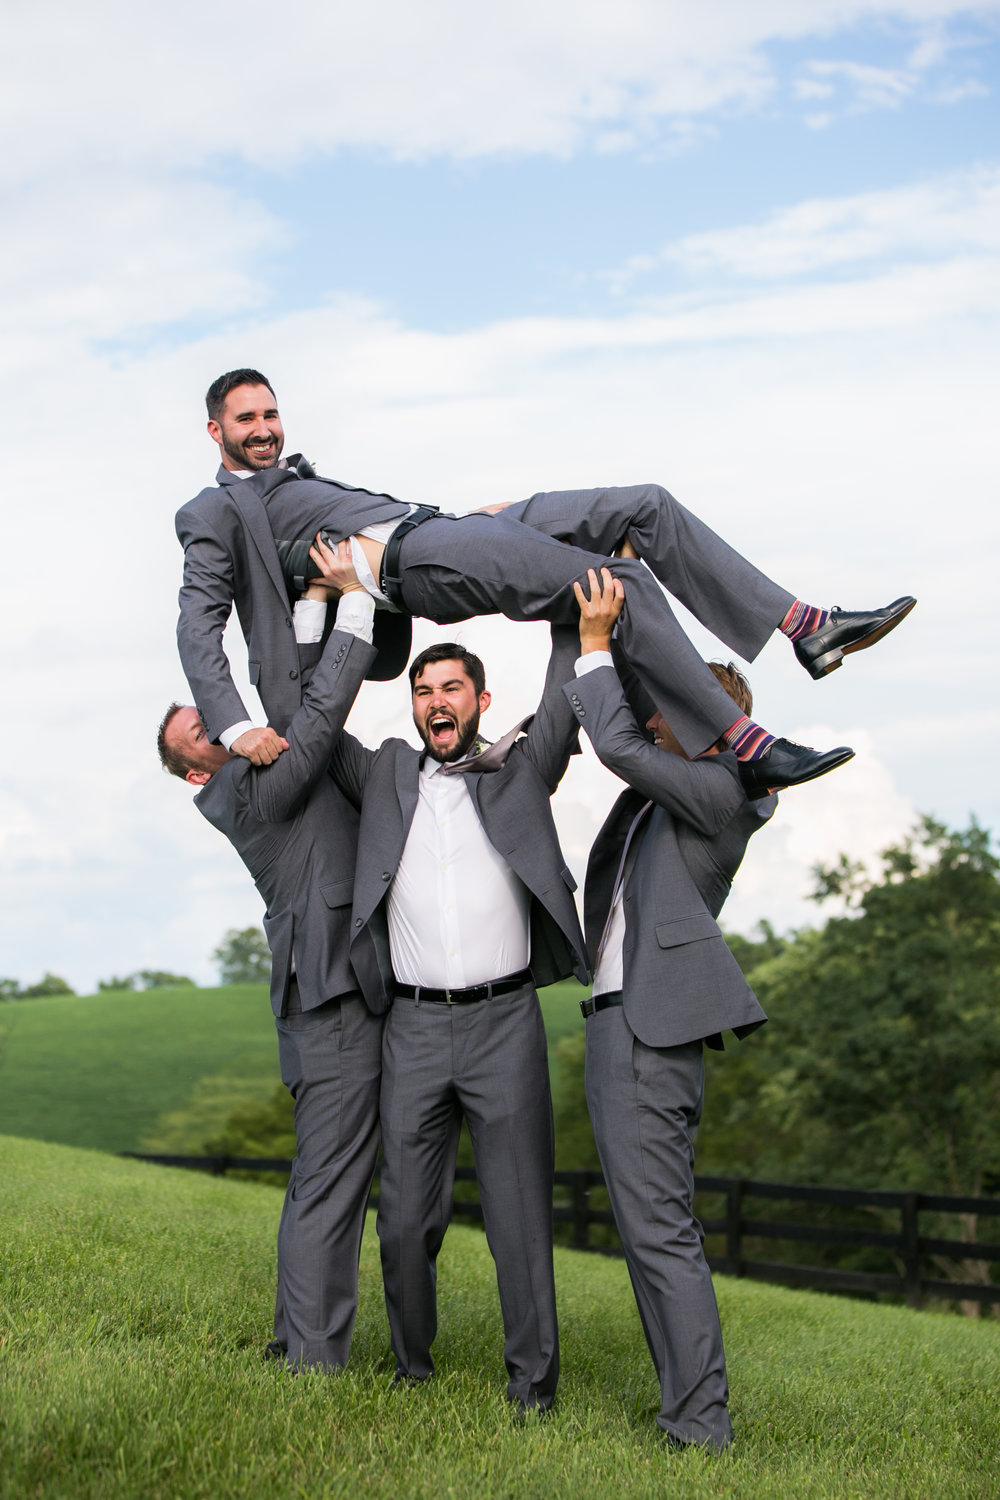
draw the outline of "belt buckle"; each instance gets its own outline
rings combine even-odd
[[[452,993],[451,989],[446,987],[443,992],[445,997],[445,1003],[449,1005],[453,1005],[456,1003],[452,998]]]

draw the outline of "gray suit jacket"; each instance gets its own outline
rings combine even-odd
[[[252,875],[267,907],[264,924],[272,954],[271,1003],[276,1016],[284,1015],[293,955],[302,1009],[308,1011],[330,999],[361,988],[372,1011],[384,1010],[382,986],[371,942],[362,940],[351,946],[351,911],[359,816],[328,774],[330,755],[375,650],[353,636],[334,630],[310,679],[302,703],[288,727],[289,748],[270,766],[255,769],[247,759],[235,756],[222,766],[194,799],[199,811],[231,841]]]
[[[530,892],[531,971],[537,987],[574,974],[584,984],[589,978],[584,942],[573,896],[575,881],[563,858],[548,802],[563,774],[576,741],[577,727],[561,690],[577,648],[577,631],[564,628],[553,629],[554,645],[543,698],[525,736],[515,742],[501,770],[464,773],[477,813],[488,837]],[[373,752],[349,735],[343,735],[331,764],[332,774],[362,813],[353,912],[354,945],[370,936],[379,953],[386,999],[393,993],[385,902],[404,848],[417,804],[421,753],[400,739],[389,739]]]
[[[688,761],[648,743],[638,728],[613,667],[601,667],[567,684],[565,694],[603,763],[629,783],[599,833],[591,853],[585,885],[585,924],[589,951],[595,959],[613,898],[616,878],[630,825],[646,801],[654,802],[629,846],[623,894],[626,928],[623,950],[623,989],[625,1016],[635,1035],[649,1046],[674,1046],[702,1038],[719,1045],[718,1034],[730,1028],[740,1037],[767,1020],[723,938],[716,921],[751,836],[773,813],[777,798],[748,803],[741,787],[736,757],[728,752]]]
[[[226,729],[251,717],[234,685],[221,639],[234,603],[248,647],[250,680],[262,699],[270,725],[283,734],[300,703],[302,686],[289,598],[274,540],[310,538],[324,525],[342,539],[375,522],[404,517],[408,508],[394,498],[316,478],[302,480],[294,469],[270,469],[243,480],[220,466],[216,486],[207,488],[177,512],[176,531],[185,553],[177,636],[181,662],[200,713],[213,742]],[[376,645],[380,619],[376,616]]]

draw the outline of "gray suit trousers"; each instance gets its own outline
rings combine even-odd
[[[281,1077],[295,1100],[296,1156],[285,1197],[278,1233],[278,1283],[274,1328],[288,1364],[337,1368],[347,1364],[357,1305],[358,1267],[366,1204],[374,1172],[379,1142],[378,1105],[383,1017],[372,1014],[358,994],[277,1019]]]
[[[601,569],[608,556],[582,551],[503,514],[433,518],[409,533],[401,544],[402,599],[408,611],[444,623],[497,612],[515,620],[543,619],[572,624],[579,618],[572,581],[586,582],[588,568]],[[739,717],[733,703],[688,639],[650,568],[635,560],[617,560],[611,565],[625,585],[626,603],[618,624],[618,640],[629,662],[689,755],[696,756],[714,743]],[[754,656],[794,598],[760,575],[753,608],[745,610],[742,630],[734,619],[714,614],[710,600],[740,586],[730,581],[721,556],[714,592],[706,586],[703,614],[710,628],[730,631],[730,643],[746,657]],[[716,538],[731,558],[739,557]]]
[[[773,582],[659,485],[648,484],[581,491],[544,492],[511,507],[503,514],[589,552],[610,555],[628,536],[646,565],[670,593],[721,640],[748,660],[753,660],[795,600],[793,595]]]
[[[386,1023],[381,1104],[383,1152],[378,1223],[387,1311],[398,1374],[424,1379],[433,1372],[431,1347],[436,1331],[436,1261],[450,1217],[453,1180],[462,1116],[469,1125],[488,1243],[495,1262],[504,1330],[508,1399],[544,1409],[552,1403],[559,1371],[552,1246],[553,1133],[545,1034],[536,992],[529,986],[489,1001],[453,1006],[396,998]]]
[[[702,1112],[704,1077],[701,1041],[674,1047],[650,1048],[634,1037],[619,1007],[589,1017],[586,1029],[586,1094],[594,1133],[644,1332],[661,1387],[661,1411],[656,1421],[675,1441],[720,1449],[732,1442],[724,1352],[718,1313],[710,1272],[704,1255],[701,1228],[693,1213],[694,1137]]]

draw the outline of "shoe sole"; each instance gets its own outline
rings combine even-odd
[[[914,598],[908,605],[892,618],[884,622],[857,642],[843,647],[838,647],[819,657],[809,665],[809,672],[813,679],[817,680],[840,667],[844,656],[866,649],[878,642],[904,620],[918,601]]]

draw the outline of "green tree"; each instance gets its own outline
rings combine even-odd
[[[250,983],[268,983],[270,978],[271,957],[265,936],[261,928],[250,927],[241,930],[230,929],[219,946],[214,950],[213,955],[219,965],[220,979],[223,984]]]
[[[112,976],[105,980],[99,979],[97,983],[98,992],[126,992],[135,991],[137,987],[136,976],[134,974],[125,976]]]
[[[162,971],[145,969],[137,972],[133,977],[138,987],[144,990],[183,987],[196,987],[195,981],[187,976],[175,974],[168,971]]]
[[[775,1027],[763,1049],[755,1103],[760,1130],[773,1157],[794,1162],[794,1177],[813,1182],[978,1195],[998,1189],[1000,1172],[1000,862],[990,848],[989,834],[975,823],[957,833],[925,817],[909,837],[884,852],[879,878],[866,878],[844,858],[832,868],[817,868],[817,900],[839,895],[849,901],[848,915],[830,920],[820,932],[801,934],[781,954],[754,972],[754,986]],[[940,1260],[942,1273],[960,1281],[988,1280],[986,1262]],[[958,1237],[971,1242],[978,1238],[976,1218],[959,1217]]]
[[[766,1009],[787,1011],[787,1064],[782,1083],[790,1127],[816,1117],[825,1123],[824,1139],[816,1141],[817,1165],[851,1168],[853,1176],[876,1184],[977,1195],[1000,1178],[1000,1007],[996,1004],[1000,971],[1000,862],[990,849],[989,834],[974,823],[956,833],[926,817],[908,838],[883,853],[881,879],[846,883],[842,866],[817,870],[817,900],[846,893],[853,906],[849,915],[832,920],[810,943],[796,944],[754,976]]]
[[[22,999],[62,995],[75,995],[76,991],[61,977],[47,972],[36,984],[22,988],[15,998]]]

